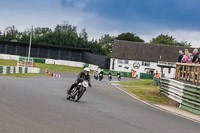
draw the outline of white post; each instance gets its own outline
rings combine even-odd
[[[30,37],[29,50],[28,57],[28,61],[29,61],[31,49],[31,44],[32,38],[33,26],[32,24],[32,27]]]

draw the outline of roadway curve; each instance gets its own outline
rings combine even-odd
[[[76,74],[68,73],[62,74],[62,78],[41,77],[21,78],[0,77],[0,133],[200,133],[200,124],[166,112],[158,110],[135,99],[134,99],[116,88],[110,85],[105,81],[99,82],[92,79],[92,88],[88,88],[86,92],[80,100],[80,102],[74,102],[65,99],[66,95],[66,88],[76,79]]]

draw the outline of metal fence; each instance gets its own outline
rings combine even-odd
[[[70,48],[54,46],[42,45],[32,44],[30,57],[34,57],[45,58],[61,60],[65,60],[74,61],[83,62],[100,66],[100,67],[105,69],[109,69],[110,65],[110,59],[105,56],[94,54],[91,50],[85,49]],[[0,41],[0,53],[5,54],[18,55],[23,56],[27,56],[28,54],[28,52],[29,44],[24,43],[8,42]]]

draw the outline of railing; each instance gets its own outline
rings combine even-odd
[[[175,79],[180,80],[188,81],[193,83],[194,84],[199,84],[200,82],[200,64],[196,64],[180,63],[176,63],[176,68]]]

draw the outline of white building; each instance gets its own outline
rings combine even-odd
[[[136,71],[135,76],[139,78],[141,73],[146,73],[150,71],[154,73],[158,71],[162,77],[173,78],[175,77],[175,64],[177,61],[179,53],[179,50],[183,50],[186,48],[182,47],[165,45],[136,42],[127,41],[115,40],[113,45],[111,58],[110,65],[110,70],[126,72],[131,72],[131,68],[132,69]],[[191,53],[193,49],[190,48],[189,50]]]

